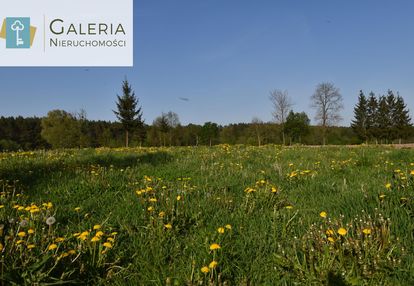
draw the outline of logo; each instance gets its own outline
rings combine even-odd
[[[36,27],[30,26],[30,17],[7,17],[3,22],[0,32],[0,38],[6,39],[6,49],[27,49],[31,47],[33,43],[35,37],[36,31]]]

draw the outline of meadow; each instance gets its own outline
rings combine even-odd
[[[0,279],[4,285],[52,285],[57,284],[106,285],[414,285],[414,218],[414,149],[394,149],[390,147],[284,147],[273,145],[259,147],[219,145],[212,147],[191,147],[70,150],[0,153],[0,244],[1,256]]]

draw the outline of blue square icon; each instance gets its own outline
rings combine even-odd
[[[30,17],[7,17],[6,20],[6,48],[13,49],[26,49],[30,48]]]

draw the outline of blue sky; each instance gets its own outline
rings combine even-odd
[[[414,116],[414,30],[414,1],[354,0],[302,0],[290,1],[258,0],[142,0],[134,2],[134,68],[90,68],[88,72],[83,68],[0,68],[0,116],[44,116],[51,109],[62,109],[73,112],[85,109],[89,119],[116,120],[112,111],[115,107],[116,94],[121,92],[121,84],[126,75],[134,89],[142,106],[146,123],[150,123],[162,112],[175,111],[183,124],[211,121],[223,124],[251,121],[254,116],[266,121],[271,121],[271,106],[267,96],[272,89],[288,90],[294,104],[294,111],[305,111],[313,120],[314,112],[310,107],[310,97],[318,83],[329,81],[339,87],[344,98],[343,120],[340,125],[349,125],[353,115],[353,109],[360,89],[384,94],[389,89],[400,92]],[[189,98],[185,102],[179,98]]]

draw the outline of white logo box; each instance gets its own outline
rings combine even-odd
[[[0,26],[6,17],[30,17],[30,24],[36,28],[33,44],[29,49],[6,49],[6,39],[0,38],[0,66],[6,67],[10,66],[39,67],[64,67],[77,66],[82,67],[105,66],[128,67],[133,66],[133,0],[31,0],[15,0],[11,1],[4,1],[0,9]]]

